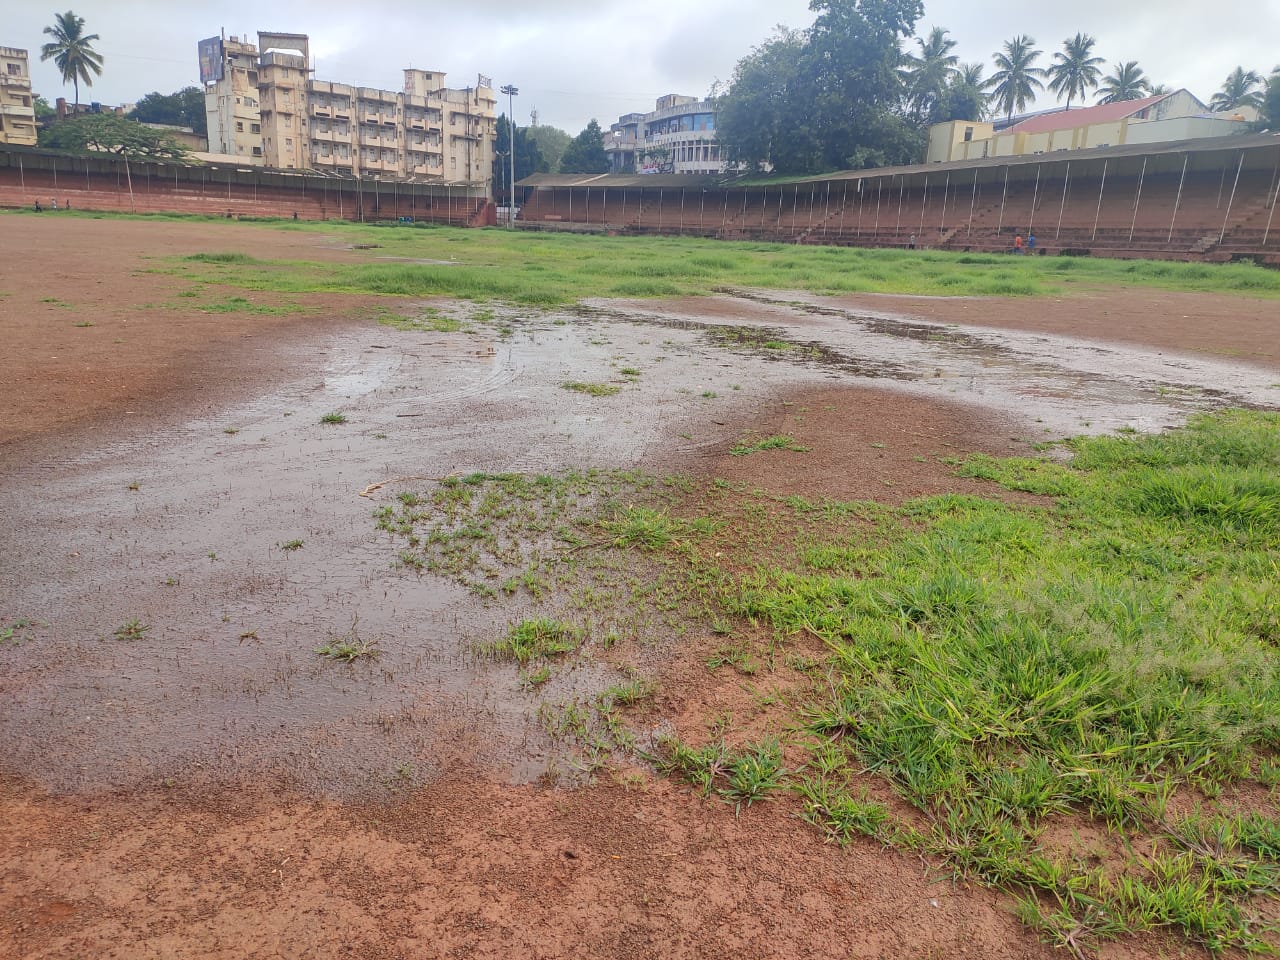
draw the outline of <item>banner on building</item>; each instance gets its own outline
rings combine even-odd
[[[223,80],[224,60],[223,43],[221,37],[214,37],[199,41],[198,50],[201,82],[207,84]]]

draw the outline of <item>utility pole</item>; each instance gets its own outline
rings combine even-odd
[[[508,116],[510,140],[510,194],[508,198],[508,229],[513,229],[515,213],[515,196],[514,192],[515,172],[515,127],[513,107],[513,97],[519,93],[518,88],[508,83],[500,88],[501,93],[508,95],[509,99],[509,111]]]

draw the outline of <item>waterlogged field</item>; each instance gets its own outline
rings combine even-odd
[[[47,461],[9,461],[0,507],[29,521],[3,534],[27,573],[0,614],[0,681],[11,698],[0,722],[21,776],[86,799],[67,813],[42,795],[9,787],[28,831],[50,827],[40,858],[0,845],[0,916],[28,956],[91,955],[121,930],[148,930],[156,878],[183,877],[164,897],[202,944],[282,936],[282,955],[321,955],[357,928],[362,956],[413,956],[426,941],[465,955],[480,941],[498,952],[642,955],[842,955],[1034,955],[1265,955],[1280,947],[1280,413],[1280,374],[1212,341],[1196,356],[1092,340],[930,323],[818,297],[859,292],[1014,297],[1032,308],[1075,293],[1106,324],[1107,290],[1197,291],[1255,308],[1280,296],[1280,275],[1254,267],[999,257],[420,228],[212,222],[195,240],[132,264],[148,302],[110,328],[68,281],[40,315],[76,332],[122,350],[147,315],[186,332],[187,309],[264,345],[270,363],[299,372],[230,404],[207,402],[176,425],[80,436]],[[286,349],[284,330],[302,329],[331,302],[362,293],[356,317]],[[270,800],[260,822],[244,819],[244,780],[302,792],[301,806]],[[164,846],[177,809],[192,841]],[[269,237],[306,240],[275,260]],[[157,944],[131,932],[138,956]]]
[[[371,262],[341,265],[275,261],[238,252],[212,251],[191,256],[176,270],[193,279],[262,291],[368,293],[402,296],[442,296],[540,306],[564,305],[589,297],[670,297],[703,294],[725,286],[809,291],[817,294],[882,293],[952,296],[1032,296],[1064,293],[1074,285],[1138,285],[1161,289],[1236,293],[1280,298],[1280,273],[1248,264],[1215,265],[1073,258],[1037,258],[974,254],[797,246],[765,243],[726,243],[694,238],[631,238],[428,227],[289,224],[262,229],[336,234],[368,256]]]
[[[1204,417],[1164,436],[1127,435],[1069,441],[1070,460],[970,457],[956,463],[957,474],[1042,498],[1032,506],[979,496],[938,495],[897,506],[776,496],[737,485],[603,473],[558,476],[468,475],[379,510],[378,525],[395,536],[400,564],[456,579],[482,595],[527,595],[546,611],[514,625],[490,650],[518,661],[529,686],[548,681],[567,654],[606,656],[613,644],[696,622],[725,638],[708,667],[759,677],[776,667],[804,676],[773,709],[785,711],[784,734],[754,742],[724,723],[695,738],[663,737],[644,757],[702,793],[740,806],[788,792],[800,799],[800,815],[842,845],[862,835],[934,858],[960,877],[981,879],[1017,895],[1020,915],[1054,943],[1078,954],[1105,939],[1164,928],[1208,948],[1268,951],[1274,942],[1260,902],[1280,892],[1280,825],[1273,819],[1280,713],[1280,415],[1236,412]],[[587,771],[596,772],[636,744],[620,716],[654,692],[643,677],[626,686],[544,708],[548,729],[577,743]],[[795,446],[761,443],[757,455],[796,456]]]

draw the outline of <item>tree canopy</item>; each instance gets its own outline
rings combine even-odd
[[[579,173],[583,174],[606,173],[610,170],[610,162],[604,148],[602,131],[597,121],[593,118],[584,130],[572,140],[566,149],[560,163],[560,172],[565,173]]]
[[[1009,120],[1015,110],[1022,111],[1027,105],[1035,100],[1036,92],[1045,89],[1041,79],[1047,72],[1043,69],[1033,65],[1042,52],[1034,48],[1035,40],[1031,36],[1019,35],[1005,42],[1003,51],[994,55],[994,62],[997,69],[989,81],[995,103]]]
[[[1065,96],[1068,111],[1074,98],[1084,100],[1090,91],[1098,86],[1103,59],[1092,54],[1096,39],[1086,34],[1079,33],[1064,41],[1063,50],[1052,55],[1055,62],[1045,71],[1049,79],[1049,89],[1060,98]]]
[[[1265,88],[1263,78],[1254,70],[1246,71],[1238,65],[1228,76],[1221,90],[1213,95],[1208,105],[1213,111],[1226,111],[1235,110],[1241,107],[1250,107],[1261,110],[1263,103]]]
[[[717,133],[730,158],[756,170],[768,167],[781,174],[805,174],[917,161],[923,145],[922,130],[909,116],[904,70],[909,64],[901,46],[924,12],[920,0],[811,0],[810,9],[818,14],[812,27],[804,31],[781,30],[738,62],[727,92],[717,99]],[[930,71],[946,75],[950,53],[944,31],[922,44],[922,56],[936,56]],[[925,107],[931,110],[937,97],[925,94]]]
[[[64,83],[72,82],[75,90],[75,109],[78,114],[79,100],[79,85],[82,80],[86,86],[92,86],[92,76],[102,74],[103,58],[92,47],[92,43],[100,39],[99,35],[84,33],[85,20],[70,11],[55,15],[55,24],[44,28],[43,32],[54,39],[41,47],[41,61],[52,59],[59,70]]]
[[[1262,124],[1274,130],[1280,128],[1280,66],[1277,66],[1270,75],[1263,98],[1261,110]]]
[[[528,136],[537,146],[545,162],[547,172],[559,172],[561,160],[572,139],[568,133],[555,127],[542,125],[523,127]],[[523,128],[517,127],[518,131]]]
[[[61,121],[39,132],[39,146],[79,153],[110,153],[130,159],[166,160],[185,161],[188,157],[186,149],[169,135],[144,126],[140,123],[112,113],[86,115]]]
[[[497,120],[493,177],[495,192],[505,202],[511,178],[511,125],[507,116],[503,113]],[[515,134],[515,181],[517,182],[535,172],[548,172],[548,167],[535,140],[529,136],[529,129],[517,126]]]
[[[202,135],[207,135],[207,118],[204,92],[200,87],[192,85],[167,95],[156,92],[149,93],[139,100],[130,114],[130,118],[145,122],[187,127]]]
[[[1099,100],[1100,105],[1144,98],[1150,94],[1151,84],[1135,60],[1115,64],[1114,73],[1103,78],[1099,91],[1102,95]]]

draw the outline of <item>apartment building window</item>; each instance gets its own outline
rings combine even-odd
[[[253,156],[262,156],[262,147],[258,146],[254,146],[252,149]]]
[[[19,76],[21,72],[19,64],[10,62],[6,64],[8,75],[13,76]]]
[[[244,126],[242,121],[236,121],[235,128],[236,126],[236,132],[243,132]]]
[[[256,71],[248,71],[248,82],[252,85],[256,86],[258,82],[258,75]]]
[[[259,123],[250,123],[250,131],[253,133],[261,133],[261,128]]]
[[[285,143],[285,148],[291,150],[293,147],[293,138],[286,138]]]

